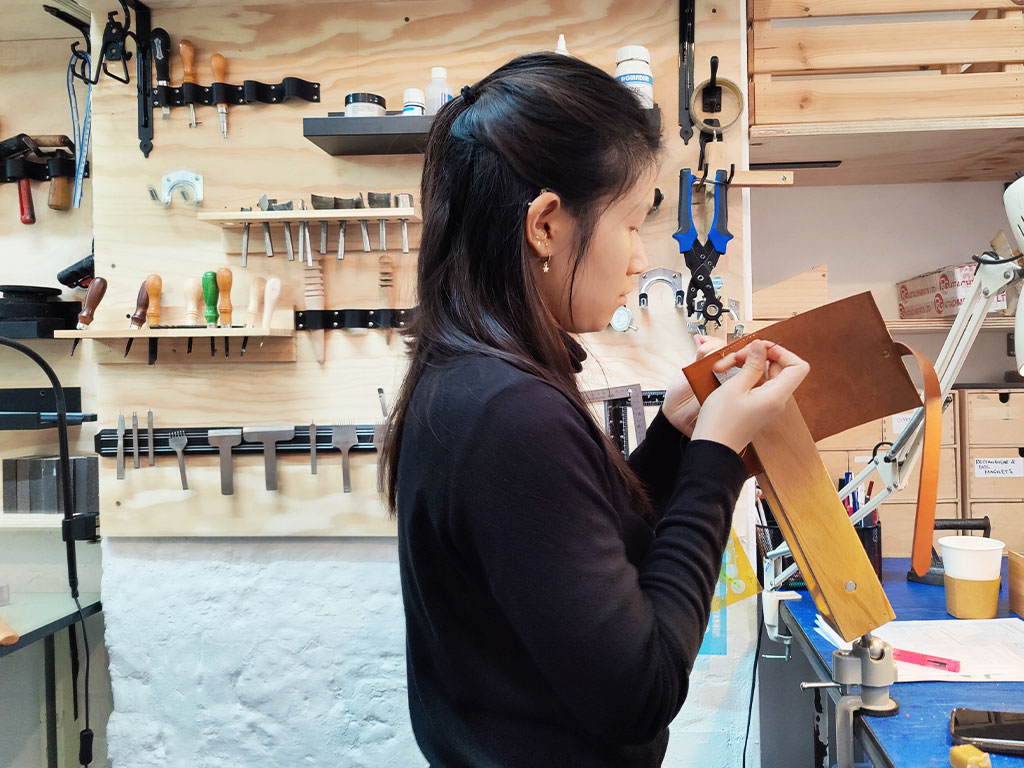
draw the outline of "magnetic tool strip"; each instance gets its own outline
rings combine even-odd
[[[175,455],[168,442],[172,433],[183,431],[188,439],[183,452],[187,454],[218,454],[218,448],[208,442],[207,431],[219,429],[242,429],[242,427],[229,425],[208,428],[188,427],[154,429],[154,453],[162,455]],[[310,431],[308,426],[295,426],[295,438],[276,443],[276,451],[281,452],[309,453],[310,449]],[[105,429],[97,433],[94,439],[95,452],[104,457],[115,457],[117,453],[117,430]],[[374,451],[374,425],[356,425],[357,443],[351,450]],[[332,444],[332,424],[318,426],[316,432],[316,448],[318,453],[322,451],[339,452]],[[243,442],[232,448],[232,453],[263,453],[263,442]],[[140,432],[140,447],[148,450],[147,440],[144,432]],[[131,443],[130,430],[125,432],[125,443]]]

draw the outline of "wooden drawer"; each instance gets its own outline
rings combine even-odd
[[[834,450],[869,450],[883,440],[882,420],[877,420],[861,425],[820,441],[817,444],[819,451]]]
[[[951,446],[957,444],[957,410],[956,393],[954,393],[954,401],[947,407],[942,416],[941,444],[945,446]],[[910,411],[888,417],[883,420],[883,439],[890,442],[895,440],[909,421],[914,411]]]
[[[1024,391],[994,391],[988,392],[967,392],[967,426],[968,442],[971,446],[984,445],[993,445],[1019,447],[1024,446]]]
[[[996,447],[971,447],[968,453],[969,457],[966,473],[970,500],[987,499],[1024,500],[1024,450],[1018,448]]]
[[[1018,551],[1024,551],[1024,503],[972,503],[970,514],[972,518],[989,517],[991,523],[992,537],[1003,541],[1009,550]]]
[[[881,505],[878,510],[880,522],[882,526],[882,549],[883,557],[910,557],[912,548],[914,524],[916,513],[916,503],[887,503]],[[936,505],[936,518],[959,519],[959,504],[947,502]],[[938,539],[952,532],[946,531],[934,531],[933,544],[938,551]]]
[[[957,449],[953,447],[943,447],[940,451],[940,460],[938,490],[938,500],[956,500],[959,496],[959,479]],[[920,482],[920,462],[914,468],[906,486],[902,491],[891,496],[892,502],[915,502]],[[855,475],[864,469],[871,458],[871,454],[867,452],[849,452],[850,471]],[[880,482],[878,474],[872,477],[875,483],[876,493],[880,488]]]

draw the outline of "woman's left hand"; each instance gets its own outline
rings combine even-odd
[[[690,387],[689,383],[684,374],[679,370],[668,385],[662,410],[672,425],[686,436],[691,437],[700,409],[700,405]],[[725,342],[717,338],[698,335],[693,337],[697,343],[697,360],[701,359],[713,352],[725,346]]]

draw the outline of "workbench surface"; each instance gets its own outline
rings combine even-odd
[[[933,682],[896,683],[890,692],[901,708],[896,716],[887,718],[863,717],[864,736],[873,740],[882,754],[897,768],[949,768],[949,748],[953,745],[949,732],[949,722],[952,709],[959,707],[1013,711],[1024,711],[1024,682],[971,683]],[[906,581],[910,562],[908,558],[884,558],[882,583],[899,620],[951,620],[945,609],[945,593],[943,588]],[[781,603],[781,617],[794,633],[794,639],[822,665],[831,672],[833,646],[814,630],[817,610],[809,594],[801,591],[802,599]],[[1016,616],[1008,611],[1008,564],[1004,557],[998,614],[999,618]],[[992,768],[1024,768],[1024,758],[992,754]]]

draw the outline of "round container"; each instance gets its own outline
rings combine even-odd
[[[941,553],[945,574],[956,579],[972,581],[999,580],[1004,542],[995,539],[972,536],[946,536],[939,539]]]
[[[615,78],[632,90],[637,96],[643,108],[652,109],[654,105],[653,76],[650,64],[650,53],[646,47],[637,45],[622,46],[617,52]]]
[[[356,92],[348,94],[345,98],[345,117],[361,117],[384,116],[386,112],[386,101],[384,97],[371,93]]]
[[[403,96],[403,106],[402,115],[425,115],[425,97],[424,93],[421,89],[413,88],[409,88],[404,91]]]

